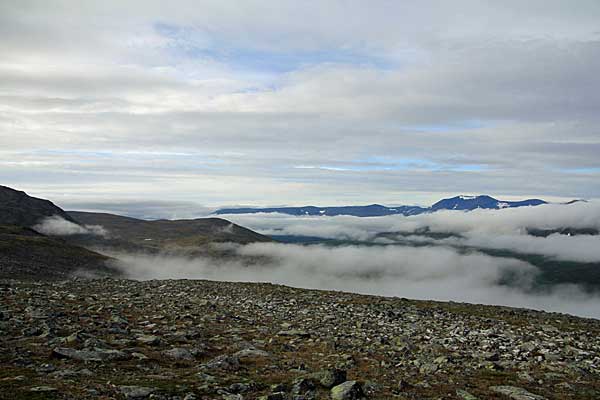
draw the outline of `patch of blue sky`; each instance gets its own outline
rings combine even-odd
[[[446,168],[446,170],[458,172],[477,172],[484,171],[488,170],[488,167],[484,165],[479,165],[473,164],[467,165],[462,165],[450,166]]]
[[[361,160],[357,160],[351,163],[344,164],[320,165],[299,165],[293,167],[299,169],[317,169],[335,171],[366,172],[389,171],[402,171],[413,170],[438,171],[469,172],[475,172],[484,171],[488,169],[486,165],[472,164],[452,164],[440,163],[424,159],[414,159],[410,158],[402,159],[392,159],[384,157],[371,157]]]
[[[475,119],[470,120],[458,121],[449,123],[439,124],[410,125],[405,125],[401,127],[406,130],[411,130],[430,133],[440,133],[451,132],[459,130],[465,130],[480,129],[485,127],[489,127],[492,123],[492,121],[486,121]]]
[[[323,170],[345,172],[343,171],[354,172],[382,171],[391,170],[394,168],[383,166],[364,165],[366,166],[354,165],[300,165],[292,167],[298,169],[316,169]]]
[[[423,158],[396,158],[384,156],[371,156],[366,158],[354,161],[357,163],[362,163],[366,165],[379,165],[383,166],[388,170],[422,169],[431,170],[444,169],[444,164]]]
[[[155,158],[170,160],[184,159],[216,164],[226,162],[218,157],[197,153],[173,151],[147,151],[139,150],[117,151],[109,150],[99,151],[77,150],[35,150],[27,153],[36,156],[63,156],[89,158],[119,158],[140,159]]]
[[[112,151],[99,151],[77,150],[57,150],[49,149],[47,150],[35,150],[27,152],[26,154],[41,156],[71,156],[94,157],[100,158],[105,157],[112,157],[116,154]]]
[[[156,23],[155,28],[158,33],[170,39],[169,49],[178,55],[196,59],[206,59],[215,61],[226,65],[234,70],[276,74],[281,74],[316,65],[327,64],[340,64],[356,66],[365,66],[385,70],[397,68],[397,61],[387,58],[370,54],[359,49],[349,49],[333,48],[309,51],[296,50],[292,51],[276,50],[267,50],[245,46],[233,45],[231,42],[204,35],[199,30],[161,23]]]
[[[258,71],[279,74],[285,73],[304,68],[316,65],[327,64],[341,64],[357,66],[367,66],[379,69],[389,69],[393,66],[385,60],[344,50],[337,49],[320,51],[285,53],[269,52],[250,49],[232,48],[234,49],[211,49],[198,51],[198,55],[207,57],[229,65],[235,69]]]
[[[596,174],[600,173],[600,167],[585,167],[581,168],[560,168],[559,171],[564,173],[585,174]]]

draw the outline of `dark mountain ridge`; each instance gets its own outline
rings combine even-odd
[[[362,217],[373,216],[382,216],[395,214],[410,215],[415,215],[421,213],[428,209],[417,206],[410,206],[388,207],[377,204],[362,206],[344,206],[322,207],[311,206],[297,207],[250,208],[230,208],[217,210],[214,214],[234,214],[257,213],[261,212],[266,213],[281,213],[299,216],[307,215],[314,216],[329,216],[346,215]]]
[[[541,205],[548,203],[540,199],[528,199],[520,201],[502,201],[486,195],[472,196],[467,196],[461,195],[450,198],[441,200],[429,207],[425,207],[405,205],[393,207],[389,207],[378,204],[374,204],[363,206],[343,206],[323,207],[309,206],[299,207],[241,208],[225,208],[215,211],[215,215],[236,214],[261,213],[280,213],[298,216],[330,216],[345,215],[361,217],[386,216],[389,215],[402,215],[407,216],[433,212],[444,210],[456,210],[469,211],[477,209],[499,209]]]
[[[546,201],[539,199],[528,199],[520,201],[501,201],[487,195],[469,196],[460,195],[450,198],[441,200],[432,205],[429,209],[429,211],[434,212],[440,210],[457,210],[470,211],[476,209],[497,209],[521,207],[542,205],[547,203]]]
[[[66,212],[48,200],[32,197],[23,192],[4,186],[0,186],[0,222],[1,224],[31,227],[40,222],[46,217],[57,216],[71,222],[75,222]]]

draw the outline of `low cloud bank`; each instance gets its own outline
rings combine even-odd
[[[118,265],[128,277],[136,279],[205,279],[229,281],[269,282],[307,288],[342,290],[360,293],[423,299],[446,300],[534,308],[600,318],[599,298],[584,293],[574,286],[557,287],[550,292],[538,293],[531,292],[531,284],[539,270],[531,265],[515,259],[491,257],[480,253],[461,254],[452,249],[439,246],[417,248],[398,246],[374,247],[360,246],[327,247],[319,245],[304,246],[274,243],[262,243],[242,246],[228,245],[239,257],[223,260],[161,256],[114,254],[119,258]],[[510,274],[515,283],[509,287],[501,284],[502,279]]]
[[[223,217],[264,234],[271,235],[291,235],[314,236],[337,239],[361,240],[371,240],[380,232],[413,232],[426,227],[435,232],[460,234],[463,238],[453,238],[440,240],[426,239],[433,243],[513,250],[519,252],[545,255],[559,259],[586,262],[600,262],[600,235],[583,235],[571,236],[555,234],[547,237],[533,237],[527,234],[527,228],[548,229],[555,229],[567,227],[600,229],[600,203],[581,203],[567,205],[550,204],[541,206],[496,210],[475,210],[470,212],[456,211],[445,211],[408,217],[396,215],[392,216],[363,218],[349,216],[319,217],[292,216],[280,214],[257,214],[227,215]]]
[[[536,237],[525,235],[509,235],[475,234],[468,232],[463,239],[455,238],[444,239],[436,242],[443,244],[451,244],[482,248],[501,249],[508,249],[519,253],[528,254],[538,254],[548,256],[563,261],[571,261],[591,263],[600,262],[600,236],[584,235],[570,236],[558,234],[554,234],[547,237]]]
[[[55,216],[45,218],[43,221],[32,228],[43,234],[53,236],[67,236],[79,234],[86,234],[104,237],[108,237],[108,231],[103,227],[99,225],[86,225],[82,226],[55,215]]]

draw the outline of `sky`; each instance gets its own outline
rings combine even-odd
[[[187,210],[226,205],[430,204],[448,195],[485,193],[508,200],[533,196],[551,200],[600,197],[600,1],[451,1],[206,1],[55,1],[1,0],[0,9],[0,183],[49,199],[66,208],[130,210],[139,205]]]

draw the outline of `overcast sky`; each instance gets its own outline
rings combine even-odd
[[[239,204],[428,204],[446,195],[485,193],[508,199],[525,197],[560,198],[600,198],[600,1],[558,1],[256,1],[52,1],[0,0],[0,182],[68,206],[116,202],[120,207],[140,201],[157,201],[163,204],[209,206]]]

